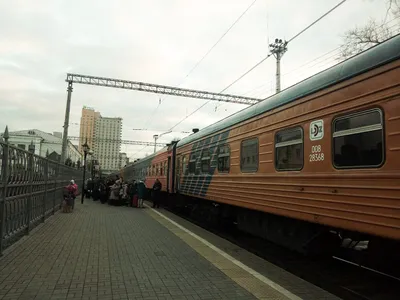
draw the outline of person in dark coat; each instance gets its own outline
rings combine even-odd
[[[133,199],[134,197],[137,193],[137,184],[134,179],[129,185],[128,192],[128,196],[130,200],[130,205],[132,208],[133,204]]]
[[[93,182],[92,178],[89,178],[87,185],[87,193],[86,197],[90,199],[92,196],[94,186],[94,182]]]
[[[100,181],[98,177],[96,177],[93,182],[93,189],[92,193],[93,197],[93,201],[96,201],[100,199]]]
[[[143,201],[146,195],[146,191],[147,189],[145,184],[144,181],[140,180],[137,186],[138,194],[138,206],[139,208],[143,208]]]
[[[107,202],[108,195],[107,194],[107,187],[105,183],[104,184],[104,180],[101,180],[99,187],[100,199],[101,203],[103,204]]]
[[[160,201],[161,191],[162,185],[158,178],[157,178],[153,186],[153,208],[159,208],[160,206]]]

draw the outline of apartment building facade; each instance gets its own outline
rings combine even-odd
[[[100,112],[97,112],[92,108],[84,106],[82,109],[82,111],[80,123],[80,133],[79,146],[78,148],[80,152],[83,152],[83,147],[82,149],[83,143],[84,145],[87,140],[87,143],[92,150],[94,147],[95,128],[96,124],[96,120],[100,118],[101,117]]]
[[[82,145],[87,141],[88,145],[93,152],[92,157],[87,159],[97,160],[102,171],[103,172],[119,170],[120,166],[120,155],[122,126],[122,118],[113,118],[100,116],[102,115],[93,108],[83,106],[82,111],[80,130],[79,149],[82,149]]]

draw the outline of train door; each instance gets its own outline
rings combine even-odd
[[[171,156],[168,157],[167,170],[166,174],[167,176],[167,192],[169,192],[170,183],[170,179],[171,173],[170,174],[171,166]]]

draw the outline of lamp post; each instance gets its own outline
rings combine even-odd
[[[88,154],[92,154],[91,153],[90,149],[87,143],[87,138],[84,145],[82,145],[82,147],[84,152],[83,171],[83,176],[82,191],[81,200],[81,204],[83,204],[84,200],[84,188],[86,172],[86,159]]]

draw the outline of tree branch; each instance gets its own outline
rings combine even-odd
[[[382,22],[378,22],[374,19],[370,19],[367,24],[362,27],[357,27],[353,29],[346,31],[343,37],[343,43],[341,46],[340,53],[337,59],[340,60],[346,59],[359,53],[365,50],[390,38],[396,30],[389,27],[386,21],[388,15],[393,16],[393,20],[400,24],[400,0],[387,0],[388,7],[385,18]]]

